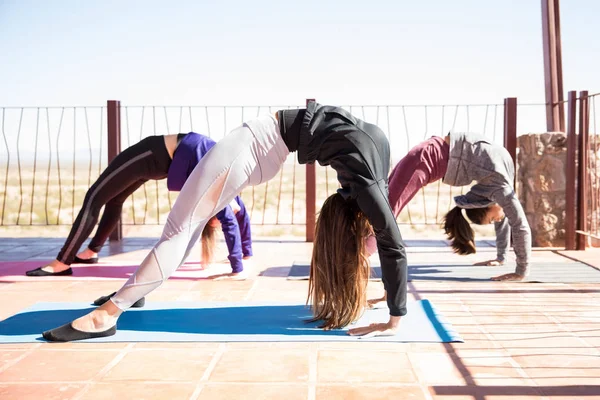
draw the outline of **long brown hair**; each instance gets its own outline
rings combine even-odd
[[[216,227],[212,225],[210,220],[206,225],[203,230],[201,235],[202,253],[202,257],[201,261],[202,265],[207,265],[213,262],[214,255],[217,241],[216,236],[217,231]]]
[[[460,207],[456,206],[445,215],[444,220],[443,228],[448,237],[452,241],[451,245],[455,253],[462,255],[476,253],[474,237],[474,233],[469,223],[462,214]],[[485,217],[489,211],[489,207],[483,208],[473,208],[465,209],[468,218],[475,224],[482,224]]]
[[[309,289],[307,303],[312,305],[314,319],[310,321],[323,321],[321,328],[328,329],[334,329],[343,327],[356,320],[362,313],[366,304],[366,290],[370,271],[365,242],[366,237],[372,233],[372,228],[365,216],[360,210],[355,200],[346,200],[337,192],[325,200],[316,222],[315,236],[309,277]]]

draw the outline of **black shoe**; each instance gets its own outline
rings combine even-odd
[[[87,259],[82,259],[76,256],[73,262],[73,263],[86,264],[94,264],[98,263],[98,257],[95,257]]]
[[[67,269],[63,271],[59,272],[50,272],[44,271],[42,268],[44,267],[39,267],[39,268],[25,272],[27,276],[35,276],[39,277],[44,276],[69,276],[73,274],[73,272],[71,268],[70,267]]]
[[[105,303],[112,297],[117,293],[113,291],[113,293],[107,296],[102,296],[97,299],[93,302],[93,305],[99,306],[104,304]],[[143,297],[131,306],[133,308],[140,308],[144,306],[145,304],[145,297]]]
[[[80,331],[72,327],[71,322],[60,327],[42,333],[43,338],[51,342],[67,342],[79,340],[112,336],[116,333],[116,325],[102,332],[86,332]]]

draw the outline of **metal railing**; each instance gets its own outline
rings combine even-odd
[[[567,137],[568,145],[566,183],[566,250],[583,250],[588,246],[600,240],[600,139],[598,129],[598,112],[596,106],[596,100],[600,98],[600,93],[589,95],[587,91],[581,91],[578,96],[574,90],[568,93],[567,112]]]
[[[43,107],[34,108],[0,108],[0,127],[2,138],[0,153],[0,175],[1,205],[0,225],[50,225],[71,224],[81,204],[86,191],[105,165],[105,113],[105,107]]]
[[[107,107],[32,107],[0,108],[2,143],[0,153],[1,225],[72,225],[87,190],[114,156],[120,151],[148,136],[193,131],[207,135],[217,140],[244,121],[260,114],[286,108],[297,108],[301,106],[122,106],[117,102],[109,102]],[[516,153],[516,126],[517,108],[516,99],[507,99],[504,104],[458,105],[347,105],[343,107],[359,118],[380,126],[390,141],[392,166],[412,147],[430,136],[443,136],[449,131],[473,131],[486,135],[491,141],[507,145],[512,154]],[[300,166],[295,161],[296,154],[290,154],[279,174],[269,182],[245,189],[242,194],[254,225],[305,225],[308,233],[315,218],[310,206],[310,195],[314,195],[314,211],[338,186],[335,170],[316,165],[313,179],[310,166]],[[127,225],[164,224],[177,194],[168,192],[164,181],[149,181],[127,200],[123,207],[122,224]],[[464,192],[467,188],[453,188],[438,182],[424,188],[398,217],[399,224],[414,225],[438,225],[444,213],[453,206],[453,197]]]

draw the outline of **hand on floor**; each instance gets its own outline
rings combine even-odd
[[[217,280],[228,280],[239,281],[246,280],[248,277],[247,273],[244,271],[237,273],[229,272],[231,273],[225,273],[213,275],[208,277],[208,279]]]
[[[525,277],[526,276],[515,273],[508,273],[499,276],[493,277],[492,276],[491,280],[496,281],[520,281],[524,279]]]
[[[384,296],[380,298],[372,299],[367,300],[368,309],[369,308],[374,308],[374,306],[382,302],[385,302],[387,298],[386,294],[384,294]]]
[[[395,335],[398,329],[398,324],[393,324],[390,322],[386,323],[373,323],[367,326],[357,328],[349,329],[347,333],[352,336],[359,336],[362,338],[369,338],[379,336],[391,336]]]
[[[504,264],[503,262],[496,259],[493,260],[483,261],[472,264],[475,266],[499,266]]]

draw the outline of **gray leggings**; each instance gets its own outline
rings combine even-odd
[[[198,163],[184,185],[169,215],[160,239],[134,273],[112,299],[113,303],[122,310],[126,310],[134,303],[158,287],[173,274],[184,261],[199,238],[204,227],[210,218],[226,206],[248,185],[257,185],[273,178],[281,168],[289,152],[280,134],[277,122],[272,115],[250,121],[235,129],[218,142]]]

